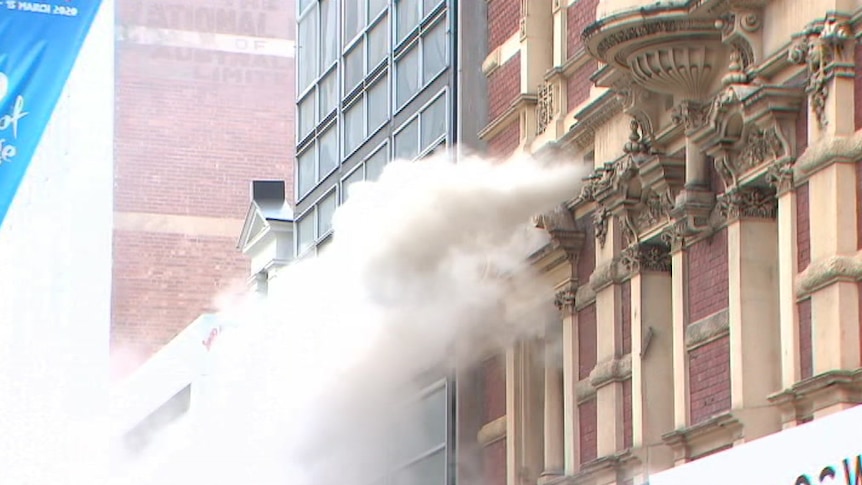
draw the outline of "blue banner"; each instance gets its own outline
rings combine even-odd
[[[0,221],[1,225],[52,114],[102,0],[0,0]]]

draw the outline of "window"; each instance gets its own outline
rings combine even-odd
[[[399,108],[412,98],[420,89],[430,82],[445,69],[448,64],[448,28],[444,17],[421,33],[419,39],[405,49],[396,61],[396,74],[397,78],[396,95],[397,107]]]
[[[317,184],[337,167],[339,163],[338,153],[337,130],[332,123],[319,138],[313,141],[298,154],[297,175],[297,196],[299,200],[311,191]]]
[[[432,14],[443,1],[441,0],[397,0],[396,5],[396,18],[397,20],[396,33],[397,42],[399,43],[408,37],[419,25],[422,19],[427,17]]]
[[[320,83],[318,90],[319,90],[320,108],[320,116],[318,122],[326,118],[336,108],[338,103],[337,80],[337,74],[333,69]]]
[[[387,146],[384,145],[362,163],[342,181],[342,189],[341,191],[342,203],[346,202],[350,194],[350,187],[357,182],[366,181],[376,181],[382,173],[385,166],[389,160]]]
[[[443,142],[446,138],[448,126],[448,115],[447,96],[444,94],[437,97],[425,107],[395,135],[395,157],[404,160],[412,160]]]
[[[298,28],[298,57],[297,61],[299,73],[298,78],[299,83],[298,92],[303,92],[316,78],[318,74],[318,64],[317,57],[318,51],[317,38],[318,34],[317,25],[317,9],[311,9],[311,11],[300,20]]]
[[[395,137],[395,158],[403,160],[413,160],[418,154],[419,149],[418,144],[418,118],[415,118],[405,126]]]
[[[388,78],[385,74],[378,79],[374,80],[372,85],[365,91],[346,108],[344,113],[344,129],[345,133],[344,144],[344,150],[346,157],[350,154],[387,121],[389,112],[388,93]]]
[[[392,453],[393,459],[392,482],[401,485],[445,485],[447,481],[447,448],[449,421],[449,407],[446,383],[436,386],[403,409],[399,416]]]
[[[344,86],[345,94],[353,91],[365,77],[376,71],[386,59],[389,51],[389,43],[388,20],[385,15],[371,23],[368,29],[360,35],[356,41],[351,43],[345,54],[345,67]]]
[[[313,131],[317,121],[315,106],[316,93],[313,91],[298,103],[298,139],[302,140]]]
[[[337,27],[337,7],[336,0],[321,0],[319,5],[320,11],[320,29],[321,57],[321,63],[320,70],[322,72],[329,68],[336,60],[338,52]]]
[[[337,207],[337,199],[336,192],[333,190],[321,199],[309,209],[298,219],[296,227],[297,231],[296,256],[301,256],[307,253],[317,245],[328,241],[332,230],[332,222],[333,216]]]

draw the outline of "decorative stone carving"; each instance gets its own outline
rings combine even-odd
[[[537,125],[536,134],[538,135],[544,133],[547,127],[553,119],[556,111],[555,92],[555,88],[553,84],[549,82],[544,82],[539,86],[537,95],[536,118]]]
[[[561,311],[570,311],[574,308],[576,303],[577,289],[571,285],[559,291],[555,295],[554,303],[557,309]]]
[[[725,188],[729,190],[737,186],[738,180],[736,171],[734,165],[730,159],[730,155],[725,153],[714,158],[714,167],[724,183]]]
[[[660,223],[671,219],[671,212],[674,206],[674,199],[671,190],[667,189],[666,191],[659,193],[650,190],[646,192],[643,202],[644,206],[635,219],[635,225],[640,232],[655,226]]]
[[[759,31],[762,24],[762,17],[759,11],[747,9],[743,7],[726,13],[716,21],[716,27],[722,32],[722,41],[739,53],[739,61],[744,69],[753,65],[758,61],[756,52],[760,51],[760,37],[754,34]]]
[[[721,195],[718,199],[718,209],[721,216],[729,220],[735,220],[741,218],[749,218],[774,219],[777,214],[777,201],[775,193],[772,189],[764,187],[747,187],[743,188],[738,188]]]
[[[671,248],[671,251],[676,251],[682,248],[685,244],[686,237],[688,236],[688,221],[684,219],[676,221],[663,231],[660,237],[663,242]]]
[[[525,39],[527,34],[527,17],[529,14],[528,5],[529,7],[529,0],[521,0],[520,5],[519,30],[519,35],[521,40]]]
[[[601,247],[603,248],[606,242],[608,230],[608,223],[611,216],[610,212],[603,206],[599,205],[594,212],[592,217],[595,230],[595,236]]]
[[[736,168],[738,173],[742,173],[760,165],[765,161],[779,157],[783,152],[783,146],[782,142],[774,128],[764,129],[756,128],[749,133],[745,145],[737,158]]]
[[[831,65],[837,60],[843,60],[845,46],[853,37],[852,28],[847,20],[839,18],[833,14],[829,14],[824,20],[809,24],[797,39],[788,51],[788,60],[794,64],[806,64],[806,72],[808,79],[806,90],[809,96],[810,107],[815,114],[821,128],[826,126],[825,106],[829,95],[829,82],[831,78]]]
[[[766,181],[776,190],[779,195],[791,190],[793,186],[794,175],[794,163],[789,159],[782,159],[774,161],[768,168],[766,174]]]
[[[630,123],[630,130],[629,141],[624,144],[624,152],[630,155],[637,155],[649,153],[649,146],[643,141],[642,132],[643,131],[639,122],[633,118]]]
[[[564,205],[560,205],[551,211],[534,217],[533,222],[535,227],[545,230],[550,235],[552,247],[559,248],[564,250],[568,259],[572,261],[576,260],[580,252],[585,237],[583,232],[577,228],[572,212]]]
[[[629,274],[636,274],[643,271],[664,272],[671,272],[671,263],[670,248],[664,244],[652,243],[632,244],[622,251],[620,262]]]
[[[624,211],[618,216],[619,226],[623,239],[623,245],[629,245],[639,242],[638,230],[628,211]]]
[[[685,100],[674,108],[671,114],[673,123],[679,125],[683,125],[686,131],[691,131],[696,130],[702,127],[707,123],[711,107],[710,104],[699,103],[695,101]]]

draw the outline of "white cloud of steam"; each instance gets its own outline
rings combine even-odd
[[[361,473],[336,459],[365,453],[389,438],[373,434],[379,425],[393,419],[393,407],[422,385],[414,378],[433,367],[444,376],[456,360],[479,359],[484,352],[543,328],[546,319],[555,317],[550,288],[543,287],[525,263],[526,256],[546,242],[544,233],[529,226],[529,217],[552,208],[575,193],[586,168],[569,164],[544,165],[524,158],[500,164],[469,156],[454,165],[443,156],[414,163],[392,162],[377,182],[358,185],[336,215],[334,242],[322,256],[294,264],[271,281],[269,298],[250,297],[222,312],[237,325],[225,330],[215,343],[210,374],[192,394],[192,412],[152,442],[146,467],[134,467],[113,478],[112,485],[248,484],[253,485],[367,485]],[[420,425],[408,432],[423,432]]]

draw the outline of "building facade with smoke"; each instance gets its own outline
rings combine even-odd
[[[857,44],[862,4],[854,0],[752,0],[659,2],[632,0],[491,0],[487,2],[487,54],[482,67],[489,87],[489,123],[479,133],[492,155],[505,157],[517,151],[586,160],[594,171],[559,209],[536,218],[552,239],[546,249],[532,256],[534,264],[555,287],[560,322],[547,328],[544,338],[524,341],[465,374],[458,389],[475,394],[476,405],[458,410],[465,451],[475,444],[487,485],[566,482],[582,484],[779,483],[857,483],[859,446],[837,438],[838,428],[860,429],[858,410],[844,411],[860,402],[860,322],[859,249],[862,245],[862,134],[862,49]]]

